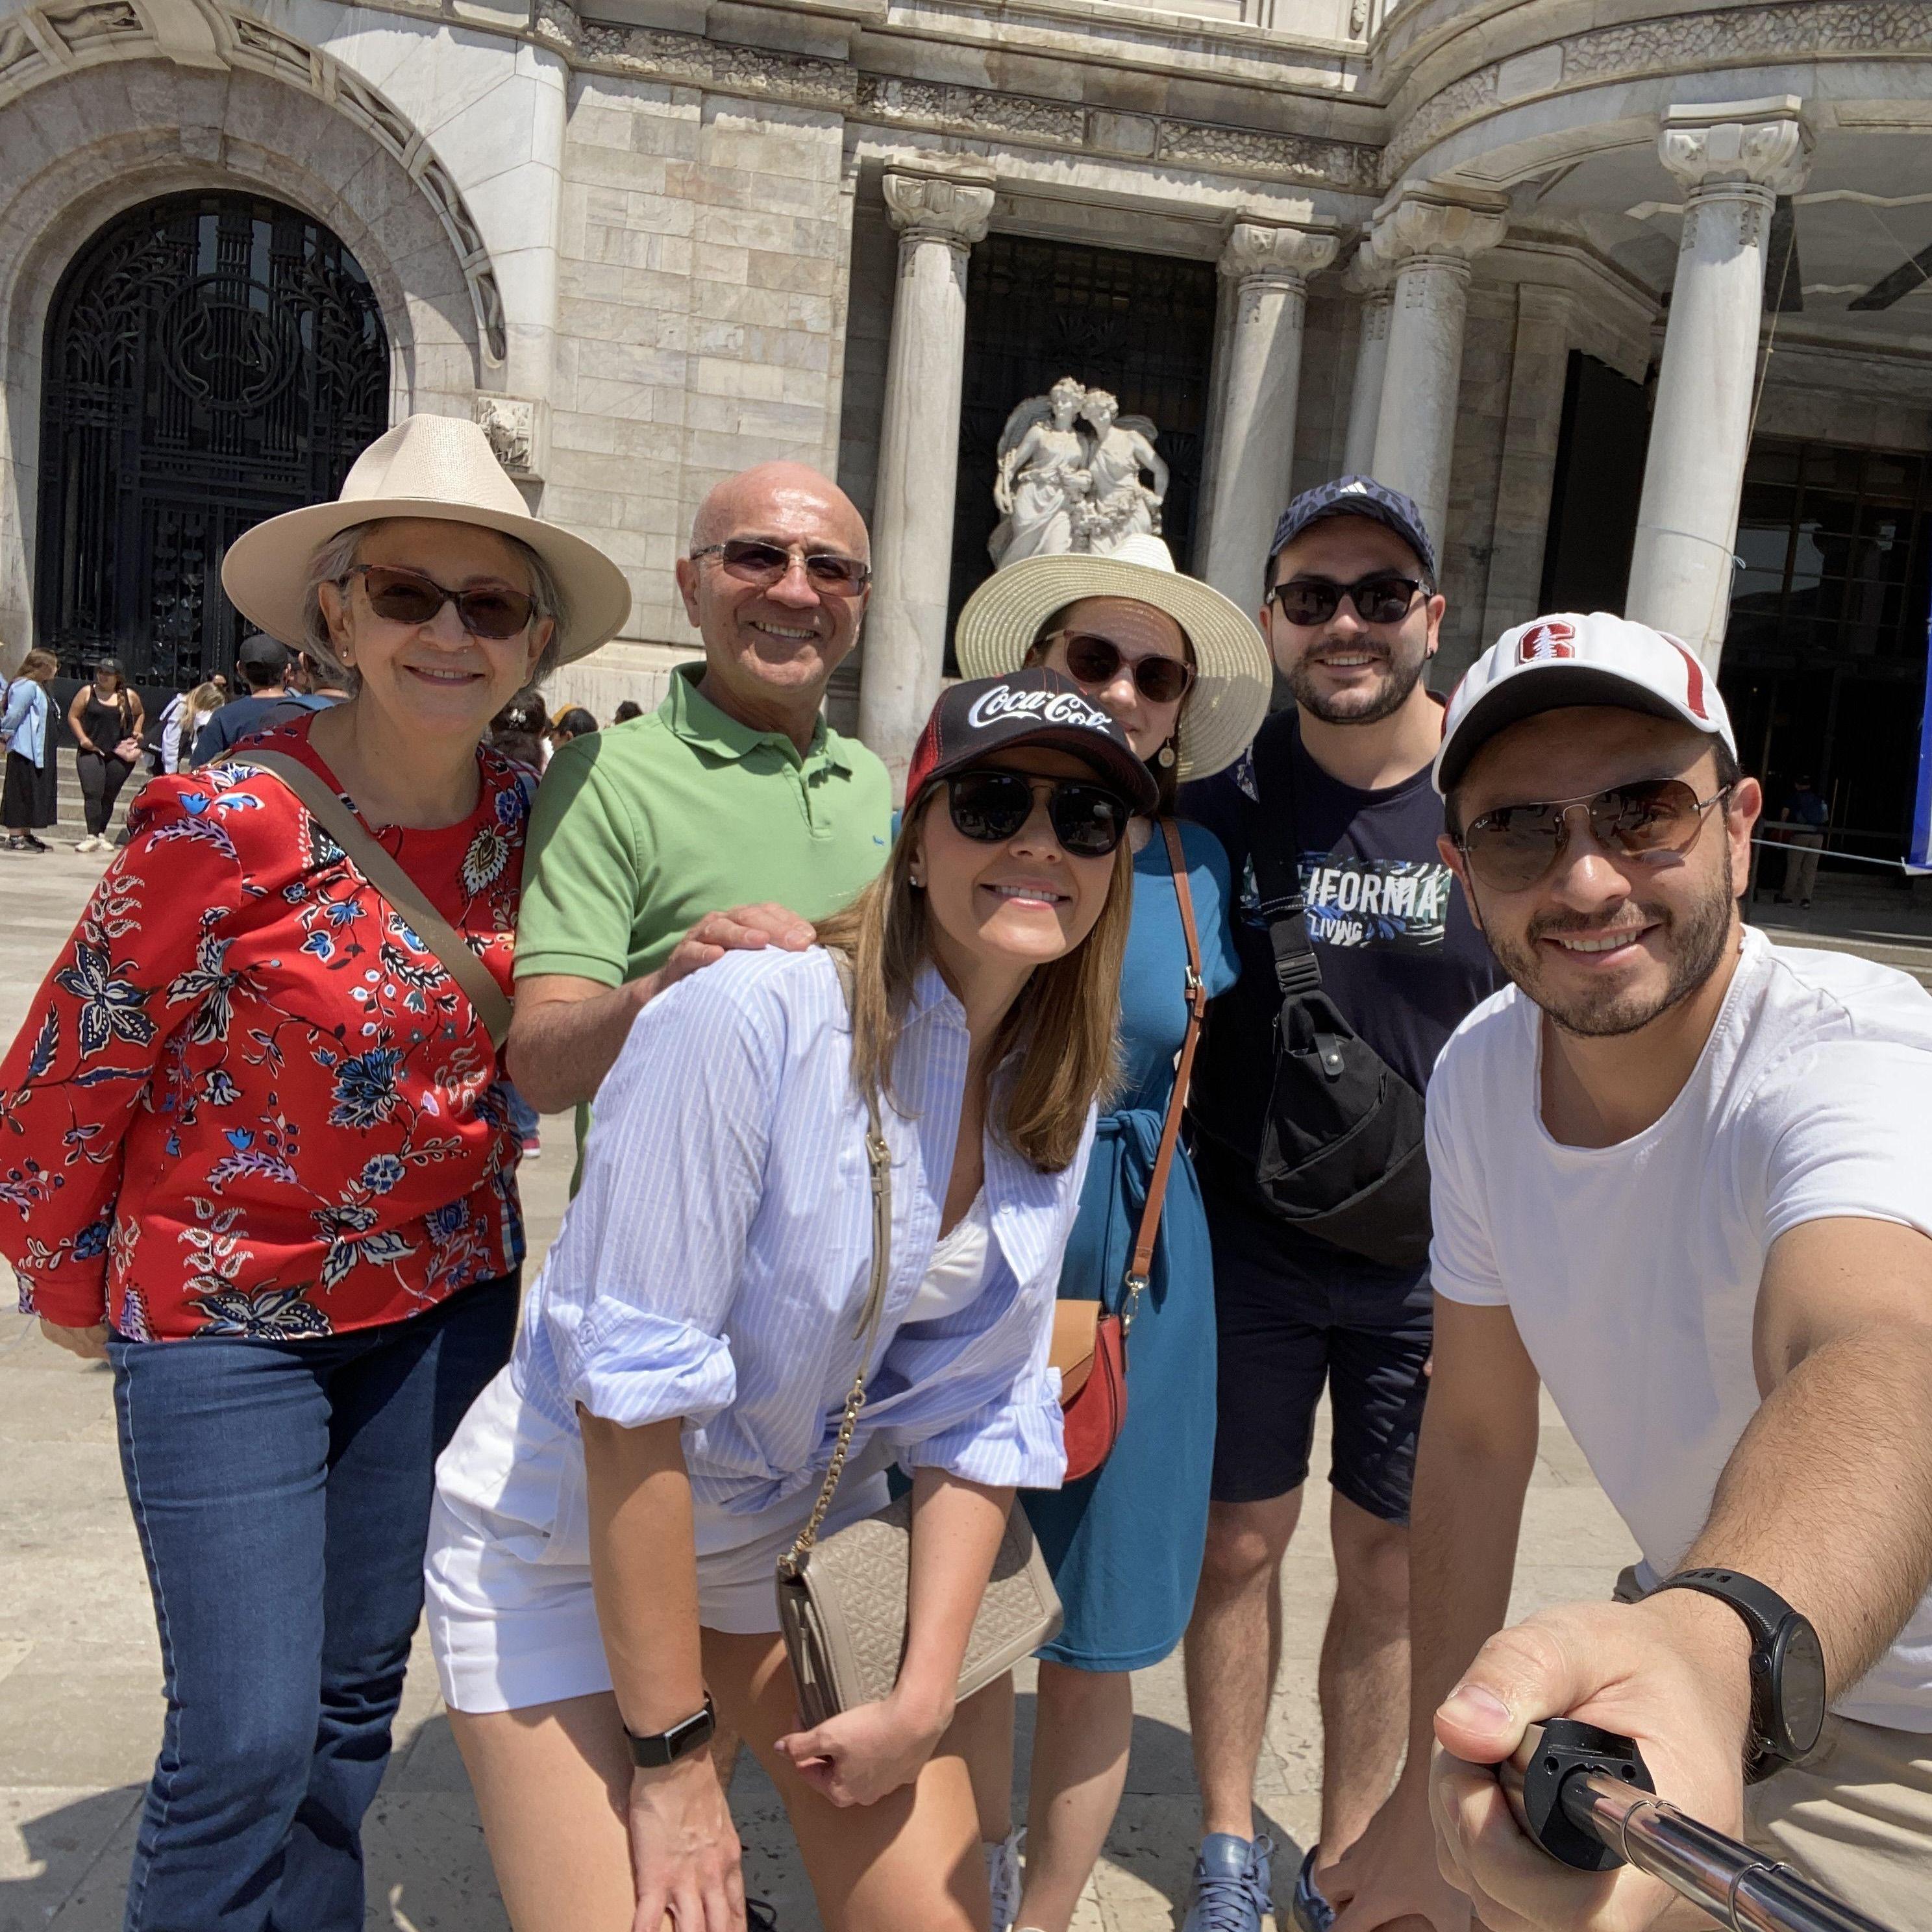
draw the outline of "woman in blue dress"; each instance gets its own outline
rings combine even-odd
[[[1132,1316],[1125,1426],[1099,1470],[1060,1490],[1021,1492],[1064,1602],[1065,1627],[1041,1654],[1027,1830],[1007,1830],[1012,1700],[989,1692],[983,1701],[984,1774],[976,1779],[994,1897],[993,1932],[1064,1932],[1102,1849],[1124,1786],[1133,1720],[1130,1672],[1163,1659],[1184,1635],[1194,1598],[1205,1534],[1215,1414],[1214,1304],[1208,1228],[1192,1162],[1182,1149],[1172,1161],[1147,1290]],[[999,571],[970,598],[959,620],[956,649],[964,675],[982,677],[1034,662],[1064,673],[1115,718],[1156,776],[1163,814],[1172,814],[1177,785],[1232,764],[1265,716],[1271,685],[1270,658],[1256,625],[1219,591],[1178,572],[1159,538],[1137,535],[1112,554],[1040,556]],[[1121,1084],[1112,1112],[1102,1114],[1059,1292],[1123,1312],[1124,1286],[1187,1027],[1189,955],[1168,844],[1161,827],[1136,821],[1135,898],[1120,993]],[[1206,992],[1219,994],[1236,978],[1228,860],[1204,828],[1183,822],[1179,831]]]

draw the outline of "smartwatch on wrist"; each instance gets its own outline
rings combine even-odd
[[[1808,1756],[1817,1744],[1826,1711],[1826,1675],[1821,1644],[1810,1621],[1767,1586],[1734,1570],[1707,1568],[1682,1571],[1666,1579],[1652,1594],[1676,1588],[1694,1590],[1723,1600],[1741,1618],[1751,1635],[1750,1660],[1750,1714],[1744,1765],[1745,1783],[1756,1783]]]
[[[712,1698],[707,1694],[702,1709],[658,1733],[641,1736],[626,1731],[634,1762],[643,1768],[664,1768],[710,1742],[716,1728]]]

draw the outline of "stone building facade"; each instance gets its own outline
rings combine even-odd
[[[1252,605],[1268,527],[1290,490],[1346,468],[1369,469],[1419,499],[1442,539],[1450,675],[1490,637],[1552,602],[1614,605],[1667,625],[1702,652],[1734,698],[1751,763],[1841,783],[1840,820],[1892,845],[1923,686],[1932,488],[1932,10],[1902,0],[0,0],[0,638],[12,656],[38,638],[78,659],[110,641],[164,680],[208,668],[234,639],[212,573],[234,529],[336,476],[369,419],[424,409],[476,415],[541,512],[600,543],[629,574],[637,601],[627,636],[568,674],[566,695],[608,715],[622,695],[649,700],[692,640],[670,574],[698,499],[720,476],[764,457],[796,456],[839,477],[872,519],[878,584],[860,661],[834,698],[888,756],[899,756],[944,670],[947,618],[987,566],[992,437],[1005,410],[1068,373],[1153,418],[1176,477],[1167,527],[1184,562]]]

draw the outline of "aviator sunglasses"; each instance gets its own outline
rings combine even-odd
[[[1310,627],[1330,621],[1343,598],[1349,599],[1362,622],[1384,626],[1400,622],[1412,608],[1417,592],[1426,588],[1420,581],[1391,572],[1376,572],[1345,585],[1322,578],[1299,578],[1271,586],[1267,595],[1290,624]]]
[[[1570,814],[1580,810],[1587,814],[1592,836],[1604,848],[1624,857],[1650,861],[1684,853],[1695,842],[1708,810],[1729,796],[1730,785],[1700,800],[1692,787],[1678,778],[1630,782],[1582,798],[1500,808],[1481,814],[1468,826],[1457,842],[1476,880],[1498,891],[1520,891],[1534,884],[1554,867],[1569,842]]]
[[[1046,788],[1048,820],[1061,847],[1070,855],[1087,858],[1106,856],[1116,850],[1126,832],[1132,809],[1123,798],[1102,785],[1085,781],[1039,778],[1010,771],[981,769],[947,777],[949,814],[955,830],[968,839],[988,844],[1003,843],[1018,836],[1033,815],[1037,790]]]
[[[362,575],[370,607],[380,618],[416,627],[430,623],[446,603],[454,604],[465,632],[475,636],[500,640],[516,636],[526,628],[536,613],[532,598],[508,587],[486,587],[460,592],[448,589],[422,573],[398,567],[357,565],[337,582],[344,586],[352,576]]]
[[[802,560],[808,582],[815,590],[843,597],[856,596],[866,589],[872,572],[868,563],[832,551],[805,551],[755,539],[734,539],[697,548],[689,554],[693,561],[716,554],[725,572],[739,580],[767,589],[781,581],[788,572],[794,556]]]
[[[1098,634],[1063,630],[1043,634],[1035,646],[1035,656],[1043,656],[1056,641],[1064,641],[1066,669],[1076,682],[1090,686],[1103,686],[1113,682],[1123,668],[1124,655],[1113,640]],[[1139,658],[1128,669],[1140,696],[1154,704],[1178,702],[1190,688],[1196,675],[1193,667],[1181,659],[1154,653]]]

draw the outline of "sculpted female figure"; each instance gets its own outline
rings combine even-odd
[[[1106,390],[1086,390],[1079,415],[1093,428],[1093,446],[1087,462],[1090,482],[1087,497],[1075,512],[1076,548],[1102,554],[1112,551],[1130,537],[1158,532],[1158,512],[1169,486],[1169,468],[1154,448],[1150,425],[1143,417],[1120,418],[1118,399]],[[1143,469],[1152,473],[1151,490],[1139,481]]]
[[[994,494],[1004,518],[988,544],[997,568],[1036,555],[1064,554],[1073,548],[1072,512],[1084,488],[1083,440],[1076,425],[1086,391],[1070,376],[1054,383],[1043,412],[1036,400],[1015,412],[1015,417],[1028,424],[1022,434],[1002,451]],[[1010,422],[1003,445],[1012,436],[1014,424]]]

